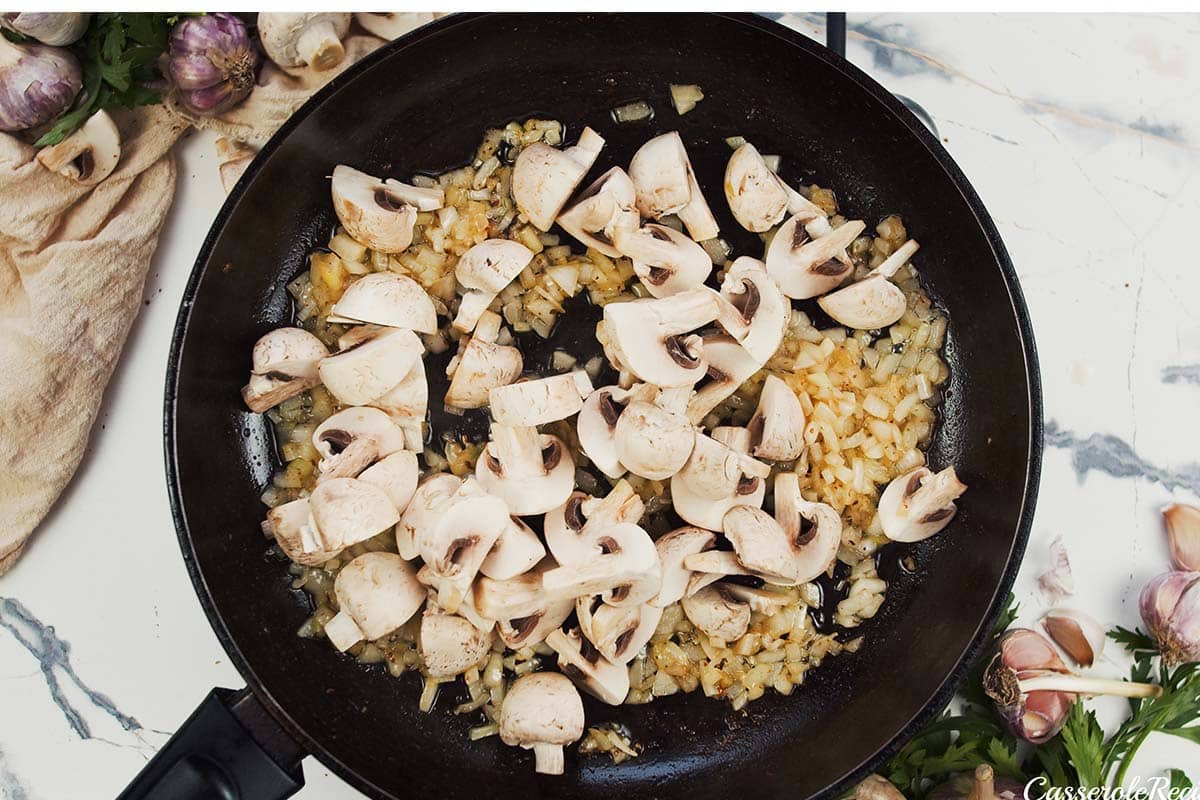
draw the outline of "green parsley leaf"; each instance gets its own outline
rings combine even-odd
[[[1070,708],[1067,719],[1060,734],[1064,746],[1078,777],[1079,785],[1083,788],[1099,787],[1103,785],[1104,733],[1097,720],[1094,712],[1085,710],[1082,700],[1076,700]]]

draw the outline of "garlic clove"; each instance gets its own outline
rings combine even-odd
[[[1054,609],[1043,617],[1042,624],[1051,640],[1078,666],[1086,668],[1091,667],[1102,653],[1106,639],[1103,627],[1092,617],[1081,611],[1070,609]]]
[[[1166,523],[1172,564],[1179,570],[1192,571],[1200,570],[1200,508],[1183,504],[1173,504],[1164,510],[1163,515]]]
[[[1200,661],[1200,572],[1173,571],[1157,576],[1144,587],[1140,597],[1140,613],[1151,635],[1157,643],[1165,663],[1169,666],[1181,663]]]

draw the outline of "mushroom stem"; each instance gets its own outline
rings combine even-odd
[[[326,637],[340,652],[344,652],[356,643],[364,638],[362,631],[351,616],[343,609],[324,625],[324,632]]]
[[[914,240],[909,239],[905,242],[873,270],[871,274],[877,274],[890,279],[919,249],[919,244]]]
[[[1019,691],[1023,694],[1036,691],[1054,691],[1097,696],[1113,696],[1131,698],[1142,698],[1157,697],[1162,694],[1162,688],[1156,685],[1118,680],[1103,679],[1065,674],[1053,674],[1018,680]]]
[[[539,743],[532,746],[535,758],[535,771],[540,774],[561,775],[564,771],[564,751],[562,745],[554,744]]]
[[[994,772],[992,766],[985,764],[981,764],[974,770],[974,784],[967,800],[997,800],[994,782]]]
[[[344,47],[337,35],[336,29],[330,22],[326,21],[308,26],[300,36],[297,45],[297,50],[303,61],[317,71],[329,69],[341,62],[345,53]]]

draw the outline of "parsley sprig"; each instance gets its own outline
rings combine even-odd
[[[82,90],[72,108],[60,117],[34,145],[40,147],[59,143],[98,110],[119,107],[129,108],[160,102],[160,92],[151,87],[163,78],[158,62],[161,55],[167,51],[170,30],[181,15],[161,13],[95,13],[83,37],[70,48],[79,59],[82,69]]]

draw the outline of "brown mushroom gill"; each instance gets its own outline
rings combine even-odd
[[[599,408],[603,419],[610,429],[614,429],[623,407],[618,404],[613,398],[611,392],[606,392],[600,395],[599,402]]]
[[[689,351],[682,335],[675,335],[666,338],[664,342],[667,351],[674,362],[686,369],[694,368],[700,365],[700,358]]]
[[[72,162],[78,172],[78,179],[82,181],[90,177],[95,167],[95,163],[93,151],[89,148],[80,153]]]
[[[338,429],[331,429],[322,433],[320,440],[329,444],[331,453],[335,455],[340,454],[354,439],[353,435],[347,431]]]
[[[375,190],[374,195],[374,201],[380,207],[388,211],[398,212],[403,210],[407,206],[406,202],[392,194],[386,188],[380,187]]]
[[[477,544],[479,540],[479,536],[470,536],[466,537],[460,537],[452,541],[444,557],[439,565],[439,571],[446,575],[455,574],[461,565],[461,559],[464,553]]]
[[[757,286],[751,281],[743,279],[741,282],[743,291],[732,296],[730,302],[746,322],[750,321],[757,312],[761,302],[761,295]]]
[[[561,461],[563,453],[561,445],[558,441],[552,441],[548,446],[542,449],[541,453],[545,471],[549,472],[555,468]]]
[[[583,497],[576,495],[568,499],[564,512],[564,520],[567,526],[573,531],[578,532],[582,530],[586,522],[586,518],[582,510]]]

